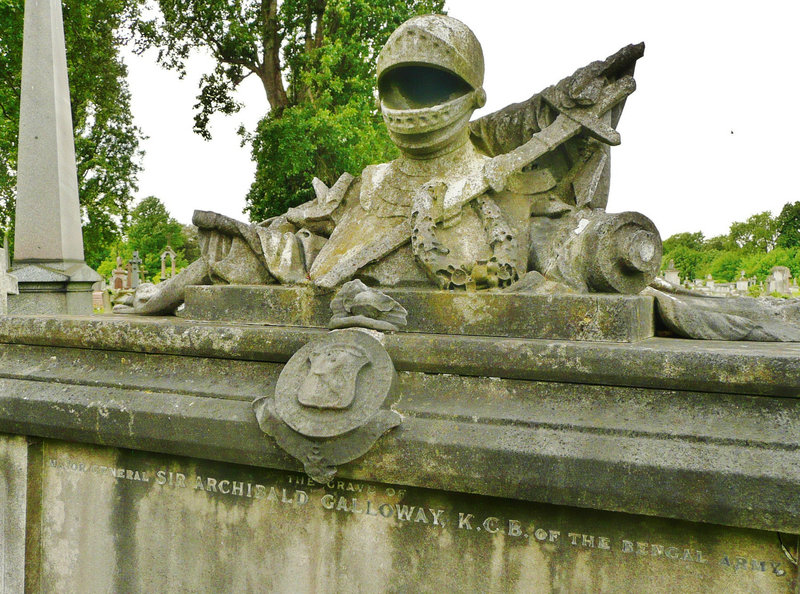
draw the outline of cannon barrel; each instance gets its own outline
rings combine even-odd
[[[625,212],[613,214],[599,212],[582,232],[581,258],[583,279],[592,292],[612,292],[628,294],[636,294],[648,286],[657,275],[660,268],[662,255],[662,244],[660,234],[650,219],[638,212]]]

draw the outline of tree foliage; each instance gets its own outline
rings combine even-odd
[[[140,165],[142,132],[134,125],[130,107],[130,96],[126,81],[127,70],[119,55],[119,48],[130,36],[126,25],[133,20],[138,10],[137,1],[115,0],[65,0],[63,6],[65,36],[71,97],[79,191],[82,213],[86,262],[95,268],[104,259],[126,223]],[[23,0],[1,0],[0,5],[0,229],[12,232],[16,190],[16,173],[24,4]]]
[[[266,218],[313,197],[310,181],[314,175],[331,185],[342,172],[358,173],[365,165],[392,159],[396,153],[382,125],[374,95],[376,55],[393,29],[414,14],[442,12],[444,0],[209,0],[158,0],[160,13],[140,23],[141,47],[156,46],[160,63],[183,74],[190,52],[198,46],[210,52],[217,62],[214,70],[202,77],[194,130],[208,139],[208,125],[213,112],[233,113],[239,109],[232,93],[245,77],[255,75],[262,82],[270,112],[245,139],[252,143],[252,156],[257,165],[256,178],[247,197],[247,210],[252,221]]]
[[[777,218],[778,235],[777,245],[781,247],[791,248],[792,247],[800,247],[800,201],[785,204],[781,212]]]
[[[768,210],[751,216],[744,222],[735,222],[731,224],[729,235],[730,239],[739,247],[748,252],[765,252],[774,248],[778,235],[778,226],[776,220]]]
[[[675,234],[664,241],[663,269],[673,260],[683,279],[705,278],[709,273],[716,281],[731,282],[739,278],[743,270],[748,278],[754,276],[760,281],[765,280],[774,266],[788,266],[794,277],[800,277],[800,202],[786,204],[779,216],[773,217],[769,211],[753,215],[743,222],[731,223],[729,234],[705,239],[701,232]]]

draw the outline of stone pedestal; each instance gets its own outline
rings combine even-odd
[[[340,466],[334,481],[319,485],[301,473],[302,466],[259,429],[251,403],[273,392],[286,361],[304,345],[327,335],[324,329],[121,316],[10,316],[0,319],[0,432],[42,440],[40,452],[2,473],[6,480],[27,484],[27,582],[34,591],[188,591],[339,592],[343,591],[562,592],[798,592],[797,545],[800,528],[800,374],[800,343],[735,343],[649,338],[632,343],[405,333],[385,335],[383,343],[397,370],[397,390],[390,407],[404,419],[361,457]],[[3,519],[21,525],[19,500],[6,495]],[[0,464],[5,464],[2,443],[25,444],[21,437],[0,439]]]
[[[654,301],[650,296],[610,294],[568,295],[539,295],[523,293],[468,292],[382,288],[381,291],[401,304],[408,311],[408,325],[402,331],[422,333],[614,342],[635,342],[654,336]],[[331,316],[330,304],[332,295],[315,292],[311,287],[274,285],[270,286],[196,286],[187,288],[183,316],[187,319],[325,328]]]
[[[53,267],[44,265],[22,265],[17,263],[14,272],[18,280],[19,294],[10,296],[8,302],[9,314],[66,314],[77,315],[91,313],[93,306],[93,285],[101,277],[83,262],[73,264],[54,262]],[[59,268],[64,269],[63,273]]]

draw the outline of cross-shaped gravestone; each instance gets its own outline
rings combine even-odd
[[[12,294],[16,295],[19,294],[17,278],[8,272],[8,263],[7,248],[0,248],[0,315],[7,315],[8,311],[7,295]]]
[[[139,265],[143,263],[139,256],[138,251],[134,251],[132,257],[129,261],[131,268],[131,288],[135,289],[139,286],[140,282],[139,273]]]

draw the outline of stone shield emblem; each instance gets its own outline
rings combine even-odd
[[[379,340],[362,330],[348,329],[334,331],[323,338],[308,344],[297,351],[286,364],[277,381],[274,396],[261,398],[252,403],[262,431],[272,436],[283,449],[303,462],[309,475],[317,480],[330,479],[336,471],[336,466],[362,456],[384,432],[400,423],[400,415],[383,407],[388,397],[393,394],[396,382],[396,373],[390,357]]]

